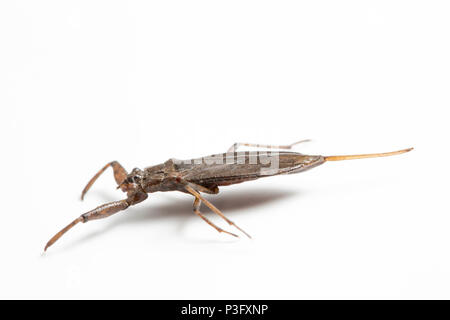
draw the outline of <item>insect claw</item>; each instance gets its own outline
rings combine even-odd
[[[242,232],[250,239],[252,239],[252,237],[246,232],[241,229],[240,228],[241,232]]]
[[[253,239],[252,238],[249,234],[239,227],[233,222],[229,222],[230,225],[232,225],[247,236],[249,239]]]
[[[235,234],[222,229],[220,230],[219,231],[219,232],[223,232],[228,234],[237,238],[239,238],[239,236]]]

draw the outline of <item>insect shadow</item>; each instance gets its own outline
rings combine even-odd
[[[172,196],[165,194],[160,194],[170,201],[164,203],[160,203],[153,205],[149,202],[139,207],[135,207],[127,213],[109,222],[104,228],[92,232],[66,246],[66,249],[74,247],[106,233],[117,227],[133,224],[150,224],[156,221],[163,219],[178,221],[178,231],[181,231],[190,219],[199,219],[193,212],[193,204],[192,197],[186,196],[186,199],[176,199]],[[220,197],[208,196],[209,200],[214,202],[217,207],[231,215],[245,213],[245,209],[262,206],[272,202],[280,201],[293,196],[298,197],[299,191],[275,188],[257,188],[259,189],[237,190],[227,190],[222,193]],[[111,201],[111,194],[100,191],[95,192],[99,198],[103,198],[104,201]],[[183,237],[183,232],[173,232],[175,234]]]

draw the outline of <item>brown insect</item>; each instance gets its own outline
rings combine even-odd
[[[217,226],[205,217],[200,210],[202,202],[211,210],[225,220],[228,224],[233,226],[250,238],[248,234],[240,228],[211,203],[199,193],[217,194],[220,186],[225,186],[275,175],[298,173],[320,165],[327,161],[335,161],[389,156],[410,152],[413,148],[383,153],[336,156],[307,155],[293,152],[235,152],[239,146],[243,146],[287,150],[297,144],[309,140],[303,140],[290,145],[280,146],[240,143],[234,143],[227,153],[213,155],[206,157],[188,160],[181,160],[171,159],[161,164],[142,169],[134,168],[130,174],[116,161],[111,162],[104,166],[88,183],[82,192],[81,199],[101,174],[109,167],[113,168],[115,180],[122,191],[127,193],[127,198],[125,199],[104,204],[80,216],[51,238],[46,245],[44,251],[53,244],[67,231],[80,222],[84,223],[92,220],[105,218],[147,199],[149,193],[160,191],[179,191],[194,195],[193,212],[218,231],[237,237],[236,234],[226,231]]]

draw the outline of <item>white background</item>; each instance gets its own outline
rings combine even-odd
[[[290,299],[339,298],[450,298],[450,244],[448,116],[450,79],[450,7],[447,1],[2,1],[0,5],[0,135],[1,143],[0,298],[286,298]],[[282,144],[309,137],[313,142],[295,147],[298,152],[327,155],[390,151],[415,146],[415,151],[398,157],[330,163],[298,175],[274,177],[223,188],[219,195],[207,197],[254,238],[237,240],[215,231],[192,213],[192,197],[185,194],[161,193],[151,194],[146,202],[106,219],[76,226],[43,255],[43,247],[51,236],[79,215],[103,203],[125,197],[116,189],[110,168],[96,183],[82,203],[79,199],[82,188],[95,172],[110,160],[119,160],[128,170],[160,163],[172,157],[182,159],[224,152],[235,141]],[[232,231],[225,223],[203,208],[212,221]]]

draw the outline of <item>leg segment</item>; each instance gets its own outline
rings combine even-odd
[[[116,161],[112,161],[103,167],[88,183],[85,187],[82,192],[81,199],[83,200],[84,196],[100,175],[110,166],[113,168],[115,181],[119,185],[126,179],[127,175],[127,171]]]
[[[196,197],[196,199],[200,200],[209,208],[215,213],[225,220],[228,224],[233,226],[239,230],[243,233],[248,237],[251,238],[251,236],[239,227],[232,221],[225,217],[219,209],[218,209],[212,204],[207,200],[200,195],[200,193],[195,190],[192,186],[196,186],[192,184],[190,184],[189,183],[185,185],[185,190],[190,193]]]
[[[231,235],[235,237],[239,237],[237,235],[222,229],[221,228],[217,226],[204,216],[200,211],[201,201],[199,198],[195,198],[193,207],[194,213],[198,215],[201,218],[207,223],[214,228],[220,233],[223,232]]]
[[[197,190],[197,191],[209,194],[217,194],[219,192],[219,188],[217,186],[209,188],[207,188],[203,186],[196,184],[192,186]]]
[[[44,251],[49,247],[55,243],[60,237],[74,226],[80,222],[86,223],[91,220],[100,219],[108,217],[118,212],[126,209],[130,206],[139,203],[147,198],[147,194],[145,193],[138,192],[131,195],[126,199],[112,202],[104,204],[88,212],[83,214],[68,225],[51,238],[46,245]]]
[[[284,149],[288,150],[292,148],[293,146],[301,143],[310,141],[309,139],[305,139],[305,140],[298,141],[294,143],[287,145],[265,145],[249,143],[235,143],[229,148],[227,152],[234,152],[241,146],[255,147],[260,148],[279,149]]]

